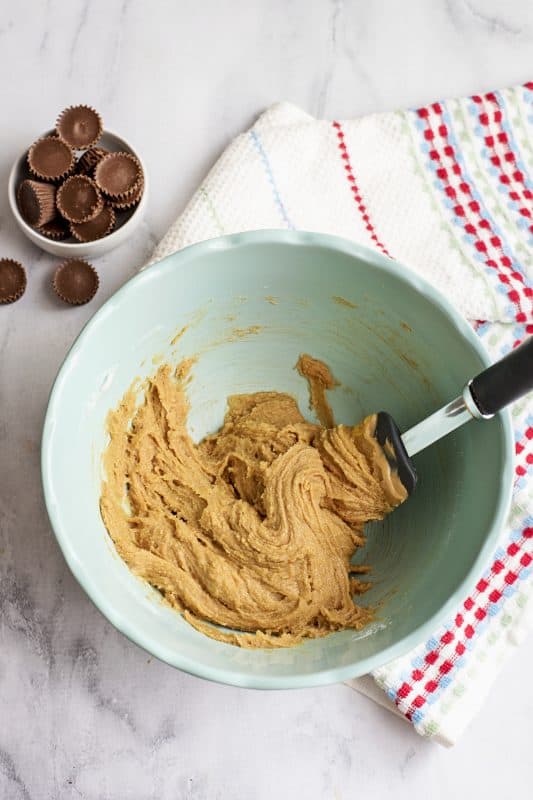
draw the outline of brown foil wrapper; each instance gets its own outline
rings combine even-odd
[[[132,208],[138,204],[144,192],[144,179],[142,179],[131,195],[121,199],[113,200],[108,200],[108,203],[114,207],[117,211],[126,210]]]
[[[56,130],[59,138],[73,148],[79,150],[83,150],[91,147],[97,143],[101,136],[103,131],[103,125],[101,117],[92,107],[85,105],[79,105],[77,106],[71,106],[61,112],[56,123]]]
[[[56,215],[56,206],[55,202],[56,188],[54,184],[31,180],[23,180],[19,186],[17,192],[17,204],[22,216],[27,223],[35,227],[39,227],[51,221]]]
[[[35,229],[39,232],[39,233],[52,240],[59,241],[66,239],[70,234],[69,224],[61,217],[56,217],[56,218],[45,224]]]
[[[38,178],[45,181],[58,181],[67,177],[73,169],[75,162],[74,152],[67,144],[55,136],[46,136],[33,143],[28,151],[27,162],[31,173]]]
[[[84,152],[83,154],[79,159],[76,165],[76,171],[79,173],[88,175],[93,178],[94,169],[101,159],[107,155],[110,152],[100,147],[93,147]]]
[[[97,216],[103,208],[103,198],[94,180],[84,175],[75,175],[68,178],[58,189],[56,197],[57,208],[61,215],[71,223],[77,224],[87,222]]]
[[[93,267],[83,259],[68,259],[59,265],[55,272],[52,283],[53,288],[58,297],[70,305],[82,305],[90,301],[95,295],[99,286],[99,278]]]
[[[7,258],[0,258],[0,304],[7,304],[15,302],[24,294],[27,284],[26,271],[20,262]]]
[[[106,155],[97,165],[94,172],[95,181],[104,194],[111,199],[120,200],[132,195],[143,178],[142,168],[137,158],[130,153],[122,152],[114,152]]]
[[[84,243],[94,241],[108,235],[113,229],[115,225],[116,217],[114,209],[109,204],[104,204],[101,212],[94,218],[90,221],[78,224],[70,223],[70,231],[77,240]]]

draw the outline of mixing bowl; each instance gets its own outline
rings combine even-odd
[[[191,628],[151,587],[133,575],[117,555],[100,518],[101,454],[106,442],[105,419],[134,379],[152,374],[158,363],[197,356],[189,391],[192,410],[189,429],[196,440],[221,426],[228,394],[264,390],[288,391],[298,399],[302,412],[309,414],[307,386],[293,367],[302,351],[324,360],[341,384],[329,394],[337,421],[352,424],[371,411],[387,409],[404,429],[458,394],[467,379],[489,362],[474,332],[439,293],[403,266],[343,239],[316,234],[270,231],[224,237],[195,245],[169,257],[132,279],[97,312],[74,344],[61,369],[52,390],[43,433],[42,468],[46,505],[57,540],[73,573],[99,609],[125,635],[162,660],[198,676],[242,686],[262,688],[304,687],[358,676],[403,653],[434,632],[476,581],[495,543],[511,497],[512,437],[508,414],[469,424],[415,458],[421,480],[414,495],[385,521],[369,526],[367,546],[355,558],[372,566],[373,587],[362,600],[378,607],[376,620],[361,632],[345,631],[289,649],[252,651],[217,642]]]

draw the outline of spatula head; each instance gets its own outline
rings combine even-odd
[[[384,454],[391,468],[397,472],[400,479],[409,496],[413,491],[417,482],[417,473],[408,454],[403,444],[400,431],[393,418],[386,412],[382,411],[377,414],[376,428],[374,435],[381,446]]]

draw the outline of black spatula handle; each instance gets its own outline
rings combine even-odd
[[[487,416],[493,415],[512,402],[533,389],[533,336],[529,338],[503,358],[476,376],[470,383],[471,394],[482,415]]]

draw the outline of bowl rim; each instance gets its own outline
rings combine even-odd
[[[106,236],[89,242],[67,242],[48,238],[26,222],[19,210],[16,195],[18,186],[16,186],[18,173],[26,159],[28,148],[13,162],[8,179],[8,200],[11,211],[23,233],[35,244],[45,249],[45,245],[53,245],[57,253],[61,252],[65,257],[70,256],[74,257],[75,253],[82,250],[87,254],[93,249],[97,251],[104,241],[111,250],[113,243],[119,238],[127,237],[126,230],[132,222],[141,216],[146,206],[149,187],[149,180],[145,164],[137,150],[123,137],[106,128],[101,136],[108,134],[128,151],[137,158],[143,171],[144,185],[143,193],[139,202],[128,219],[122,225]],[[42,138],[53,133],[53,128],[42,133],[38,138]]]
[[[269,229],[222,236],[190,245],[164,258],[130,278],[116,293],[109,298],[84,326],[67,353],[52,386],[45,416],[41,446],[41,473],[45,503],[52,528],[70,570],[99,611],[126,637],[160,660],[187,673],[217,682],[245,688],[270,689],[304,688],[340,682],[366,674],[401,656],[430,637],[469,592],[479,577],[496,545],[511,504],[513,480],[513,434],[509,409],[499,413],[504,443],[502,468],[499,485],[499,500],[493,520],[487,531],[483,544],[470,569],[445,603],[428,619],[401,639],[378,653],[342,666],[288,675],[255,675],[210,666],[171,650],[143,631],[139,631],[131,620],[116,612],[92,581],[91,573],[84,569],[53,506],[53,481],[50,468],[52,436],[62,387],[66,379],[70,362],[75,358],[94,329],[122,302],[126,300],[134,287],[147,280],[154,270],[161,273],[176,269],[192,255],[202,256],[251,244],[309,245],[332,249],[368,262],[386,274],[401,279],[439,308],[451,324],[488,367],[492,362],[479,337],[446,297],[424,279],[402,264],[364,246],[337,236],[310,232]]]

